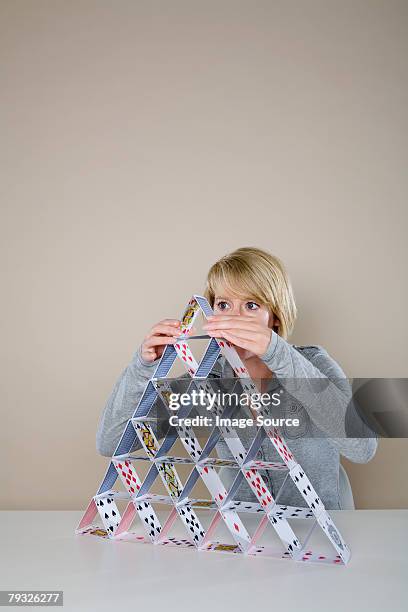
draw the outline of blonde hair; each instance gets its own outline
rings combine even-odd
[[[279,258],[261,249],[254,247],[242,247],[224,256],[211,266],[207,276],[204,294],[213,308],[215,296],[221,288],[225,288],[234,296],[240,298],[250,298],[268,308],[270,313],[275,315],[278,319],[278,323],[273,329],[286,340],[292,332],[297,314],[297,310],[290,280],[283,264]]]

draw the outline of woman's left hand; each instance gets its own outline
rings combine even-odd
[[[259,356],[263,355],[266,351],[271,340],[272,333],[272,329],[267,326],[254,317],[247,315],[213,315],[208,317],[208,322],[202,327],[210,336],[218,338],[222,337],[237,346],[250,351]]]

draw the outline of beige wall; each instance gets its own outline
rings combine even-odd
[[[2,97],[1,226],[2,298],[1,509],[82,509],[97,489],[108,461],[95,452],[96,425],[111,389],[150,326],[162,317],[177,317],[192,292],[201,292],[206,270],[217,257],[238,246],[258,245],[282,257],[292,278],[300,314],[291,343],[323,345],[351,377],[407,377],[407,213],[406,132],[408,35],[408,4],[404,1],[351,0],[294,2],[199,2],[0,0]],[[408,488],[400,486],[408,448],[406,440],[381,440],[377,455],[367,466],[346,462],[358,508],[408,507]]]

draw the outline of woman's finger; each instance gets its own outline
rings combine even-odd
[[[156,351],[153,349],[142,349],[142,357],[147,361],[154,361],[157,357]]]
[[[151,337],[155,335],[162,334],[170,336],[176,336],[180,335],[180,330],[177,326],[164,324],[156,324],[150,331],[147,335],[146,338],[147,338]]]
[[[222,337],[223,337],[235,345],[248,350],[252,351],[252,349],[257,346],[256,345],[253,341],[249,341],[240,337],[234,335],[228,332],[224,331],[222,333]]]
[[[170,325],[179,326],[181,322],[177,319],[166,319],[159,321],[159,324],[166,324]]]
[[[262,333],[258,331],[249,331],[245,329],[232,329],[227,327],[224,329],[220,330],[208,331],[207,334],[216,337],[221,332],[225,332],[241,338],[244,340],[252,340],[255,342],[262,337]]]
[[[144,346],[145,348],[149,348],[166,344],[171,344],[175,343],[176,339],[175,337],[161,336],[152,336],[152,337],[145,340],[144,342]]]
[[[213,315],[209,317],[208,316],[207,322],[210,323],[215,323],[224,320],[232,321],[237,320],[250,321],[257,320],[257,316],[255,314],[253,315],[246,314],[234,315],[230,315],[222,314],[224,315],[217,314],[219,315]]]
[[[250,331],[254,331],[259,330],[261,326],[258,321],[243,320],[241,317],[225,317],[224,320],[220,320],[216,322],[207,324],[202,327],[207,331],[211,331],[223,329],[244,329]]]

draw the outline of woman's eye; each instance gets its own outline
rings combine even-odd
[[[223,301],[221,301],[217,303],[217,307],[221,310],[225,310],[228,305],[227,302]]]
[[[257,310],[259,308],[258,304],[255,304],[257,303],[250,301],[252,302],[248,302],[247,305],[249,310]]]

